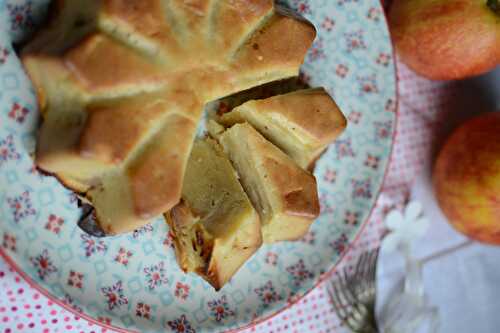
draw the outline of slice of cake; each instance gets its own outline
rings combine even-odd
[[[181,202],[165,215],[174,237],[177,260],[180,266],[184,271],[197,273],[210,283],[217,290],[221,288],[253,254],[262,244],[261,229],[259,215],[255,210],[240,184],[236,173],[231,164],[219,145],[212,139],[196,140],[187,167],[183,185]]]
[[[231,112],[222,115],[220,122],[226,126],[230,126],[236,123],[248,122],[253,126],[263,135],[291,157],[295,162],[303,168],[312,169],[316,160],[329,144],[337,138],[347,126],[347,121],[335,102],[323,88],[317,88],[303,90],[259,100],[251,100],[237,107]]]
[[[315,177],[301,168],[289,157],[260,134],[248,123],[235,125],[218,136],[220,142],[240,176],[242,185],[258,212],[261,218],[263,239],[266,243],[285,240],[294,240],[302,237],[308,230],[310,225],[319,214],[319,204]]]

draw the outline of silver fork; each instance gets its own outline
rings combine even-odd
[[[343,323],[355,333],[377,333],[378,331],[375,316],[376,276],[376,267],[379,250],[378,248],[364,253],[358,259],[355,269],[351,272],[346,269],[339,273],[337,278],[327,285],[327,290],[336,312]]]

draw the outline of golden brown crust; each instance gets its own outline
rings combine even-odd
[[[56,178],[63,186],[69,190],[73,191],[77,195],[80,197],[84,197],[85,193],[88,189],[87,185],[77,181],[72,178],[67,176],[63,174],[57,174],[48,172],[38,167],[37,166],[37,171],[41,174],[45,176],[48,176]]]
[[[239,70],[244,72],[261,72],[265,68],[289,73],[289,75],[282,78],[298,75],[298,64],[301,64],[316,35],[315,27],[307,21],[298,20],[282,13],[276,12],[259,31],[250,38],[236,55],[235,67]]]
[[[117,105],[90,108],[87,110],[88,116],[79,145],[79,149],[82,155],[109,163],[120,164],[127,157],[156,123],[163,119],[166,108],[165,101],[152,99],[147,101],[147,99],[139,103],[132,101],[125,101]]]
[[[277,188],[281,189],[281,198],[283,206],[283,211],[286,215],[301,217],[313,220],[319,216],[320,210],[315,177],[307,173],[298,173],[296,168],[291,168],[287,171],[283,168],[277,168],[278,165],[273,161],[270,166],[268,162],[266,165],[267,169],[273,178],[274,186]],[[285,178],[285,175],[287,175],[295,178]]]
[[[317,153],[317,155],[312,158],[306,168],[306,170],[312,173],[314,172],[316,165],[317,162],[327,150],[327,148],[324,148]]]
[[[25,67],[27,75],[31,82],[34,88],[37,99],[37,104],[39,111],[43,117],[46,111],[47,103],[47,97],[44,89],[43,84],[39,79],[40,76],[33,73],[34,69],[30,68],[29,66],[37,62],[35,55],[21,55],[21,60]],[[38,65],[33,65],[36,66]]]
[[[215,0],[172,0],[169,4],[169,8],[176,13],[179,18],[178,22],[179,21],[186,26],[192,27],[193,33],[203,33],[202,29],[206,26],[207,22],[210,18],[211,11],[214,5]]]
[[[188,206],[185,201],[181,200],[182,201],[164,215],[166,220],[170,227],[173,238],[177,261],[179,265],[184,272],[194,272],[202,277],[214,287],[217,291],[223,286],[224,282],[221,278],[217,269],[214,269],[214,262],[212,254],[215,246],[213,240],[204,240],[201,235],[202,231],[198,230],[198,237],[195,230],[193,238],[190,237],[190,233],[198,226],[199,218],[194,216],[192,211]],[[199,255],[199,259],[194,263],[188,251],[199,252],[195,254],[190,254],[193,256]]]
[[[258,210],[262,220],[264,242],[271,242],[285,240],[291,240],[299,238],[306,233],[310,225],[319,214],[319,203],[315,178],[309,173],[301,168],[289,157],[261,135],[251,126],[247,123],[235,125],[219,136],[221,143],[239,174],[243,186],[251,199],[253,204]]]
[[[58,174],[53,174],[53,175],[62,185],[78,194],[83,195],[87,192],[90,187],[90,185],[79,181],[70,176],[65,175],[65,174],[60,173]]]
[[[146,219],[151,218],[166,211],[175,205],[179,200],[181,192],[182,183],[187,162],[196,130],[196,124],[190,119],[173,114],[165,125],[166,130],[161,131],[151,140],[153,141],[145,150],[128,168],[128,172],[131,182],[131,188],[135,211],[137,215]],[[157,166],[168,166],[168,174]]]
[[[172,55],[178,56],[183,51],[176,35],[175,29],[171,28],[178,23],[164,14],[172,10],[167,7],[168,2],[160,0],[104,0],[101,16],[113,22],[111,26],[126,30],[124,34],[135,34],[138,38],[148,40],[153,47],[159,49],[163,49],[162,55],[172,57]]]
[[[347,125],[346,119],[335,102],[323,88],[315,88],[313,89],[302,90],[282,95],[276,96],[266,99],[253,101],[248,103],[250,108],[254,108],[262,114],[275,114],[283,117],[300,128],[320,144],[327,144],[331,142],[344,130]]]
[[[61,86],[60,82],[65,82],[69,80],[70,75],[69,71],[65,68],[64,64],[61,60],[41,54],[22,53],[21,60],[26,70],[28,76],[35,89],[39,110],[43,117],[46,114],[50,96],[53,92],[55,90]],[[51,78],[52,82],[47,82],[47,78]],[[81,93],[83,97],[84,92],[82,89]]]
[[[315,161],[328,145],[343,132],[347,125],[346,119],[334,101],[323,88],[316,88],[297,91],[264,99],[248,101],[221,117],[220,121],[227,126],[247,121],[263,135],[294,159],[303,169],[309,169],[313,166]]]
[[[102,3],[102,12],[103,14],[114,18],[125,24],[132,26],[137,32],[146,36],[152,36],[156,37],[160,34],[171,33],[165,17],[161,0],[151,0],[147,1],[141,0],[104,0]],[[168,43],[173,43],[170,39]]]
[[[189,264],[187,256],[188,254],[185,249],[187,244],[183,243],[183,229],[190,228],[195,220],[195,218],[192,214],[191,210],[186,206],[182,200],[170,210],[164,214],[165,219],[168,224],[170,228],[170,232],[172,236],[174,244],[174,248],[176,253],[176,258],[179,265],[182,270],[186,273],[192,269]]]
[[[75,80],[89,93],[95,92],[96,93],[125,86],[159,83],[162,74],[154,64],[140,56],[137,52],[134,52],[125,46],[117,43],[109,37],[103,34],[98,33],[87,36],[83,39],[80,44],[69,50],[64,56],[64,62],[66,66],[72,73]]]
[[[188,234],[193,225],[199,221],[199,218],[194,217],[192,212],[183,200],[181,202],[164,215],[165,218],[170,227],[173,239],[177,262],[183,271],[187,273],[192,271],[199,275],[214,287],[216,291],[220,290],[223,286],[232,276],[221,276],[221,270],[219,269],[218,258],[213,255],[214,248],[218,246],[217,242],[209,241],[204,241],[200,244],[191,244],[196,241],[196,235],[193,239],[189,238]],[[197,262],[193,262],[193,258],[189,258],[189,251],[197,251],[196,245],[204,247],[200,254],[200,258]]]
[[[254,155],[260,155],[261,167],[267,175],[265,185],[272,188],[269,190],[279,194],[278,198],[283,208],[283,212],[290,215],[303,217],[313,219],[319,215],[319,204],[316,185],[316,181],[314,176],[303,170],[286,155],[262,136],[248,124],[242,124],[246,129],[242,132],[246,135],[240,139],[249,140],[252,148]]]
[[[195,219],[189,207],[185,203],[181,198],[180,202],[169,211],[165,215],[167,221],[172,228],[180,229],[190,227],[192,226]],[[176,234],[174,231],[173,236],[174,234],[174,238]]]
[[[222,48],[234,51],[245,41],[245,37],[249,35],[255,28],[261,26],[273,12],[273,0],[255,0],[250,2],[243,0],[237,0],[235,1],[220,1],[219,8],[216,19],[218,23],[215,27],[216,34],[218,37],[216,43]]]

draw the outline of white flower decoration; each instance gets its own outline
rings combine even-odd
[[[390,232],[383,240],[382,247],[388,253],[400,249],[405,248],[409,249],[412,242],[422,237],[428,229],[429,225],[428,219],[422,216],[423,211],[422,206],[419,202],[414,201],[409,203],[406,207],[403,215],[400,211],[396,210],[391,211],[387,216],[385,220],[385,223]]]

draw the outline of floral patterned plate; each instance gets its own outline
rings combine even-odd
[[[89,319],[119,330],[149,332],[211,332],[241,328],[270,316],[294,302],[317,284],[323,274],[333,269],[369,215],[380,189],[391,151],[396,113],[396,85],[391,43],[382,7],[378,0],[290,0],[284,2],[316,24],[318,36],[303,65],[303,77],[313,86],[326,86],[350,120],[346,131],[319,161],[315,172],[321,197],[322,213],[303,240],[263,246],[219,293],[198,277],[181,272],[176,263],[167,226],[161,219],[128,235],[104,239],[93,238],[83,233],[75,224],[80,215],[75,196],[51,177],[41,176],[34,167],[32,158],[39,115],[33,90],[11,45],[26,38],[46,13],[48,0],[0,1],[0,253],[24,275],[26,279],[53,299]]]

